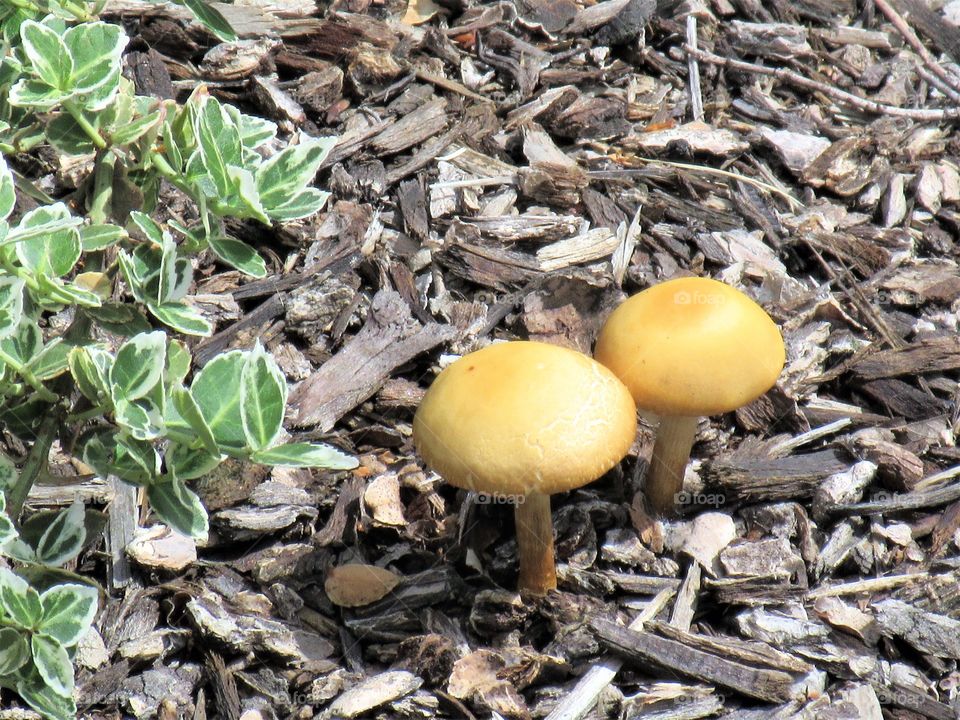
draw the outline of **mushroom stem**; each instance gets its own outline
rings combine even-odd
[[[542,596],[557,586],[555,569],[553,531],[550,502],[550,495],[531,492],[519,498],[515,507],[515,520],[519,559],[519,590]]]
[[[698,421],[698,417],[676,416],[661,416],[650,466],[646,482],[646,495],[654,512],[662,516],[675,516],[677,512],[677,496],[682,490],[685,470],[695,438]]]

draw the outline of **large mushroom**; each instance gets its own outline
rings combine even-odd
[[[783,341],[778,327],[759,305],[743,293],[723,283],[707,278],[685,277],[655,285],[628,299],[611,314],[601,330],[595,350],[595,358],[614,372],[630,390],[639,409],[658,415],[660,420],[646,487],[646,495],[655,513],[666,515],[676,513],[676,495],[681,491],[685,469],[695,437],[699,417],[730,412],[756,399],[774,385],[786,361]]]
[[[636,409],[628,390],[610,370],[579,352],[538,342],[517,341],[494,344],[459,359],[441,372],[426,394],[416,414],[413,427],[415,445],[422,458],[450,484],[487,495],[488,501],[514,504],[519,559],[519,588],[538,595],[556,587],[550,495],[582,486],[602,476],[625,456],[636,435]]]

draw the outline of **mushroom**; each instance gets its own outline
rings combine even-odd
[[[659,425],[645,492],[654,512],[662,515],[675,514],[677,495],[682,489],[684,472],[695,437],[699,417],[730,412],[756,399],[774,385],[786,361],[783,341],[778,327],[759,305],[743,293],[723,283],[708,278],[686,277],[657,284],[628,299],[611,314],[602,328],[595,349],[595,358],[614,372],[629,389],[639,409],[659,415]]]
[[[604,366],[574,350],[537,342],[500,342],[466,355],[443,370],[429,388],[414,417],[413,432],[414,443],[422,458],[450,484],[480,493],[486,502],[514,505],[519,561],[519,588],[540,596],[556,586],[550,494],[573,489],[593,481],[615,466],[630,449],[636,434],[636,409],[628,389]]]

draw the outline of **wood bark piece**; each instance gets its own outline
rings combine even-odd
[[[603,643],[616,652],[631,661],[642,666],[653,664],[680,675],[719,685],[749,697],[775,703],[784,702],[806,696],[796,685],[794,676],[782,670],[754,665],[725,658],[696,646],[696,636],[687,633],[679,634],[680,639],[668,639],[647,631],[634,631],[604,619],[596,619],[591,624]]]
[[[820,482],[828,476],[846,469],[850,466],[836,450],[826,450],[813,453],[782,458],[722,458],[704,463],[702,475],[707,493],[722,494],[725,501],[767,501],[794,500],[811,496]]]
[[[419,355],[454,337],[456,332],[452,327],[433,324],[424,326],[413,320],[408,307],[399,294],[393,291],[381,290],[373,299],[368,320],[363,329],[292,394],[290,404],[296,427],[318,427],[320,431],[329,431],[341,417],[377,392],[395,369]]]
[[[856,376],[867,380],[908,375],[917,375],[960,368],[960,337],[952,336],[946,336],[919,341],[902,349],[881,351],[864,357],[851,368]]]

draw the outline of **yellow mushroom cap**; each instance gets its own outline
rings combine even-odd
[[[522,494],[533,492],[551,494],[581,486],[603,475],[627,453],[636,435],[636,409],[628,390],[608,369],[577,351],[538,342],[520,341],[494,344],[460,358],[440,373],[423,399],[414,419],[413,435],[417,451],[431,467],[454,486],[485,493]]]
[[[707,278],[685,277],[655,285],[628,299],[611,314],[601,331],[595,350],[595,358],[614,372],[630,390],[638,407],[664,416],[707,416],[731,411],[754,400],[775,384],[785,362],[785,348],[778,327],[760,306],[743,293],[723,283]]]

